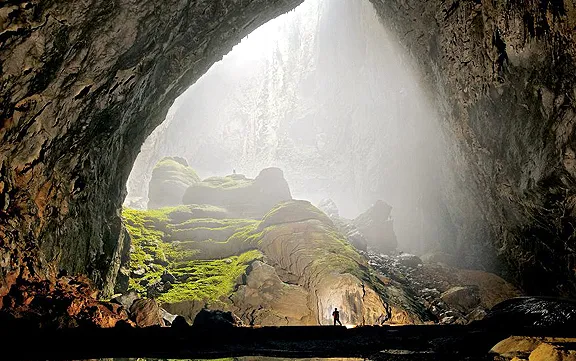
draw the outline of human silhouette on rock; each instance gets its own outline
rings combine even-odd
[[[332,314],[334,320],[334,324],[335,326],[337,322],[340,326],[342,326],[342,322],[341,324],[339,317],[340,317],[340,314],[337,308],[335,308]]]

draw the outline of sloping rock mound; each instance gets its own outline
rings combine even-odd
[[[419,323],[428,320],[426,310],[400,288],[385,286],[367,264],[366,260],[355,251],[326,215],[306,201],[288,201],[280,203],[266,214],[261,221],[225,219],[190,219],[177,224],[170,215],[175,210],[140,211],[126,210],[127,226],[134,239],[131,266],[139,270],[144,269],[146,273],[130,279],[133,288],[144,293],[152,287],[159,290],[158,298],[168,312],[185,316],[190,322],[202,308],[219,309],[235,312],[246,324],[261,325],[300,325],[331,324],[331,310],[337,306],[341,311],[341,321],[350,324]],[[190,229],[190,225],[201,226],[202,232],[181,231]],[[173,277],[167,281],[163,276],[168,270]]]
[[[353,222],[365,238],[369,248],[377,252],[388,254],[394,252],[397,246],[397,240],[393,228],[393,220],[390,218],[392,207],[383,201],[379,200],[365,212],[358,216]]]
[[[273,206],[279,202],[292,199],[289,187],[283,175],[282,169],[274,168],[268,168],[261,171],[259,175],[254,179],[248,179],[243,175],[235,174],[224,177],[214,177],[206,179],[189,187],[184,194],[183,201],[184,204],[208,204],[226,208],[236,218],[260,218],[270,210]]]
[[[378,324],[391,320],[400,320],[404,323],[419,323],[426,319],[425,312],[415,304],[411,302],[410,297],[399,290],[395,293],[385,287],[367,266],[366,262],[334,227],[331,221],[326,221],[327,217],[307,201],[290,201],[278,205],[263,220],[259,228],[264,230],[258,244],[270,263],[288,280],[306,287],[313,296],[311,309],[317,309],[318,324],[330,324],[332,310],[337,306],[341,312],[341,322],[353,324]],[[403,317],[394,317],[401,313]]]
[[[178,157],[167,157],[158,162],[153,170],[151,179],[149,185],[149,197],[148,208],[153,209],[170,206],[182,205],[182,198],[186,190],[192,185],[200,182],[200,179],[192,168],[189,167],[185,159]]]

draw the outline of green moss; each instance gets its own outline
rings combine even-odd
[[[184,280],[180,283],[174,284],[172,289],[166,293],[162,294],[158,299],[162,302],[173,303],[188,300],[195,300],[214,301],[228,296],[233,292],[238,280],[245,272],[250,262],[262,258],[262,254],[258,251],[253,250],[240,255],[218,260],[180,262],[173,264],[172,273],[179,279]]]
[[[237,175],[231,175],[224,177],[211,177],[204,180],[201,183],[202,186],[213,188],[234,189],[248,187],[253,184],[253,180]]]
[[[164,158],[155,165],[152,176],[161,179],[171,179],[179,181],[185,184],[192,184],[200,182],[200,179],[194,170],[190,167],[184,165],[170,158]]]
[[[161,296],[162,302],[176,302],[187,299],[206,299],[215,300],[224,295],[228,294],[235,285],[235,281],[245,270],[248,263],[262,255],[257,251],[251,251],[249,246],[244,243],[242,237],[234,237],[232,242],[227,241],[217,242],[209,239],[201,242],[190,241],[170,242],[174,237],[174,233],[180,231],[178,228],[202,226],[208,230],[230,229],[234,231],[245,232],[256,228],[258,221],[234,219],[219,220],[215,219],[195,219],[179,224],[173,224],[171,214],[190,210],[189,206],[178,206],[145,211],[128,209],[123,210],[123,220],[132,240],[129,266],[132,271],[144,269],[146,274],[139,278],[130,277],[129,288],[145,294],[147,285],[157,282],[165,271],[169,271],[179,279],[170,291]],[[222,259],[199,260],[199,258],[224,258]]]

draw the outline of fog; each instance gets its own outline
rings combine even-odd
[[[253,178],[264,167],[276,166],[283,170],[294,197],[316,203],[325,198],[334,199],[343,217],[354,218],[379,198],[391,204],[399,248],[407,251],[420,252],[443,237],[441,204],[438,188],[441,140],[436,113],[430,104],[409,56],[381,22],[368,0],[307,0],[295,10],[265,24],[247,37],[175,101],[164,123],[156,129],[144,145],[128,182],[127,204],[137,204],[136,200],[146,198],[147,186],[154,164],[164,156],[183,156],[202,178],[236,172]]]

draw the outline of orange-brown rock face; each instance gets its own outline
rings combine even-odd
[[[127,310],[122,309],[122,305],[97,301],[98,292],[90,281],[82,277],[61,277],[55,282],[47,280],[35,279],[28,281],[21,280],[12,287],[10,293],[2,298],[5,310],[2,316],[12,317],[25,319],[40,327],[61,328],[84,326],[93,326],[105,328],[115,327],[119,321],[129,324]]]

